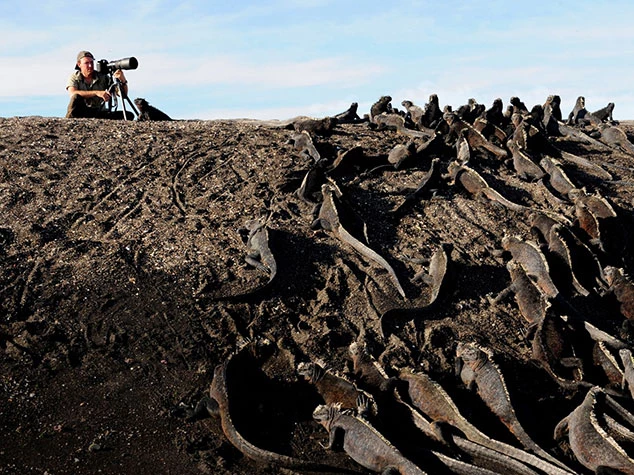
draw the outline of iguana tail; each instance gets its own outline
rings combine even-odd
[[[349,244],[361,254],[377,263],[387,271],[392,279],[400,295],[404,298],[406,298],[405,293],[397,277],[395,272],[388,262],[384,258],[350,234],[342,225],[339,225],[337,232],[343,241]]]

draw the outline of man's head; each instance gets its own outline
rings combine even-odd
[[[94,57],[91,52],[85,51],[80,51],[77,56],[77,60],[75,68],[76,70],[80,70],[82,73],[82,75],[87,77],[91,75],[94,70]]]

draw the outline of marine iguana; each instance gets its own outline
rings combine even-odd
[[[320,119],[308,118],[304,118],[298,119],[292,122],[293,129],[297,132],[303,132],[305,131],[312,135],[323,137],[330,137],[333,133],[338,123],[337,119],[333,117],[325,117]]]
[[[594,246],[598,247],[602,251],[606,252],[606,245],[603,233],[605,226],[610,222],[614,221],[617,215],[609,202],[599,194],[587,194],[583,189],[576,189],[569,192],[568,196],[573,201],[575,208],[576,225],[590,238],[589,242]]]
[[[364,121],[359,117],[357,112],[358,108],[358,102],[352,102],[349,108],[345,111],[334,116],[337,120],[339,124],[354,124],[359,123]]]
[[[585,467],[598,473],[603,468],[609,468],[617,470],[625,474],[634,474],[634,461],[616,441],[606,431],[600,424],[598,409],[609,396],[605,395],[601,388],[595,386],[588,391],[582,403],[576,408],[555,427],[554,436],[556,440],[560,440],[567,435],[571,449],[578,461]]]
[[[556,95],[549,95],[543,106],[544,116],[542,122],[545,133],[549,136],[554,137],[558,137],[563,135],[558,127],[562,119],[562,115],[560,107],[560,98]]]
[[[471,148],[466,137],[467,132],[465,128],[460,134],[457,139],[455,143],[457,161],[462,165],[466,165],[470,162],[471,158]]]
[[[529,208],[511,201],[504,197],[498,192],[489,186],[479,173],[467,166],[454,161],[449,164],[445,178],[451,178],[450,185],[459,182],[468,192],[476,197],[483,196],[494,202],[498,203],[513,211],[520,212],[529,210]]]
[[[433,440],[456,447],[470,458],[482,462],[486,465],[491,464],[505,466],[509,473],[527,473],[525,466],[523,471],[521,465],[512,460],[505,459],[484,446],[472,443],[460,436],[448,433],[441,427],[432,423],[401,398],[399,392],[394,391],[398,377],[388,377],[384,370],[368,352],[364,344],[359,342],[353,342],[349,348],[349,353],[352,357],[353,367],[356,377],[361,379],[368,388],[382,397],[382,402],[386,403],[388,398],[392,404],[404,409],[404,413],[418,430]],[[449,469],[452,473],[468,475],[491,473],[486,469],[464,463],[432,450],[431,454],[443,465]]]
[[[511,284],[503,290],[494,298],[490,300],[493,305],[497,304],[512,292],[521,314],[527,323],[529,329],[540,323],[545,316],[547,311],[551,304],[545,294],[529,276],[521,265],[512,259],[508,262],[506,266],[511,278]]]
[[[248,233],[246,241],[247,249],[247,253],[245,260],[248,264],[269,274],[269,278],[267,284],[273,281],[277,273],[277,264],[274,256],[270,249],[269,240],[269,231],[267,227],[265,219],[253,219],[246,222],[242,230]]]
[[[583,125],[585,117],[589,113],[585,107],[585,97],[579,96],[576,101],[574,106],[568,117],[567,124],[570,125],[579,125],[580,121]]]
[[[394,113],[387,113],[383,112],[373,118],[372,122],[376,127],[377,130],[390,130],[400,132],[405,132],[405,119],[401,115]]]
[[[561,99],[559,95],[549,95],[546,100],[546,102],[542,105],[546,114],[548,108],[552,116],[556,121],[561,122],[563,117],[562,118],[561,105]]]
[[[269,231],[266,218],[248,220],[238,231],[245,243],[247,248],[247,253],[245,257],[245,262],[249,265],[268,274],[269,277],[267,282],[252,289],[235,293],[231,293],[227,295],[222,291],[211,297],[214,300],[219,300],[236,299],[248,296],[262,290],[270,285],[276,276],[277,272],[277,262],[271,250],[269,242]]]
[[[518,146],[515,140],[509,139],[507,142],[507,148],[511,151],[513,166],[519,178],[526,181],[536,181],[544,178],[546,173],[539,165],[535,163],[527,153]]]
[[[522,444],[526,448],[541,457],[565,470],[572,471],[563,463],[537,445],[521,426],[513,408],[505,382],[501,372],[491,359],[491,353],[471,343],[465,343],[459,342],[456,351],[457,360],[461,363],[460,376],[464,384],[471,389],[476,388],[479,395],[491,410],[508,428]]]
[[[569,192],[577,188],[559,165],[561,164],[555,159],[551,157],[546,156],[541,159],[540,164],[541,168],[548,174],[548,184],[563,197],[567,199]]]
[[[392,164],[395,169],[399,169],[403,163],[410,160],[416,156],[417,146],[414,140],[410,140],[405,144],[397,144],[389,153],[387,159],[388,163]]]
[[[485,153],[489,152],[499,159],[504,159],[508,157],[508,152],[504,149],[494,144],[486,138],[469,123],[461,119],[453,112],[443,114],[443,118],[450,128],[445,138],[445,142],[452,145],[463,133],[472,149],[477,149]]]
[[[402,100],[401,105],[406,109],[408,116],[411,121],[418,129],[422,124],[422,120],[424,116],[424,111],[422,107],[416,106],[412,101],[406,100]]]
[[[430,167],[413,191],[407,194],[402,202],[390,212],[396,215],[399,215],[408,207],[420,201],[421,197],[428,192],[431,186],[437,181],[439,169],[438,164],[440,162],[440,158],[434,158],[431,162]]]
[[[317,462],[310,461],[270,451],[256,446],[244,438],[233,422],[230,393],[228,382],[229,373],[235,371],[233,366],[239,353],[232,355],[223,363],[216,366],[209,393],[211,404],[208,406],[212,414],[216,412],[220,417],[222,430],[229,442],[247,457],[265,465],[296,470],[331,472],[347,472],[346,470]],[[244,347],[241,351],[247,351]]]
[[[524,102],[523,102],[516,96],[512,96],[509,101],[511,105],[513,108],[513,113],[524,114],[528,114],[529,112]]]
[[[599,125],[600,136],[600,140],[607,145],[630,155],[634,155],[634,145],[628,138],[624,131],[619,127],[603,123]]]
[[[351,246],[364,257],[377,264],[387,271],[395,286],[400,295],[405,299],[405,293],[394,270],[384,258],[353,236],[349,232],[340,221],[339,207],[341,206],[339,199],[342,193],[331,183],[325,183],[322,187],[323,202],[319,205],[317,217],[312,224],[312,229],[322,228],[326,231],[331,233],[343,242]]]
[[[532,231],[536,231],[548,247],[564,274],[569,274],[570,281],[576,291],[582,295],[587,296],[591,290],[603,281],[603,270],[596,256],[570,229],[543,213],[533,213],[529,218],[529,222]]]
[[[427,304],[429,306],[435,303],[439,295],[444,282],[449,264],[448,246],[442,244],[431,257],[429,265],[429,270],[426,272],[418,272],[412,279],[412,281],[421,280],[431,288],[429,300]]]
[[[469,98],[467,104],[459,107],[456,112],[456,115],[462,120],[472,125],[476,118],[485,112],[486,107],[483,105],[478,103],[475,98]]]
[[[536,326],[531,345],[532,353],[532,359],[540,365],[558,385],[567,390],[576,390],[588,385],[583,379],[585,373],[582,360],[576,354],[574,329],[570,328],[560,317],[549,311]]]
[[[524,464],[531,466],[545,473],[561,475],[570,473],[530,453],[489,437],[478,429],[465,418],[451,398],[442,387],[427,374],[406,368],[398,371],[399,386],[406,387],[407,395],[413,406],[428,416],[434,421],[449,424],[463,433],[470,441],[494,451],[507,457],[498,458],[489,453],[489,457],[506,466],[499,467],[505,473],[527,473],[527,468]],[[453,436],[452,441],[462,449],[474,455],[475,448],[470,449],[462,443],[462,436]],[[529,468],[528,472],[533,472]]]
[[[552,280],[550,273],[550,268],[544,255],[536,244],[530,241],[526,241],[514,236],[505,236],[502,240],[502,245],[503,249],[509,252],[517,263],[522,266],[527,275],[534,280],[543,293],[550,299],[554,299],[558,297],[559,291]]]
[[[473,123],[474,129],[481,133],[486,139],[493,142],[492,138],[495,138],[495,144],[503,144],[507,140],[507,136],[505,131],[501,128],[493,123],[488,121],[482,117],[477,117]]]
[[[504,115],[503,102],[501,98],[497,98],[492,102],[492,106],[483,113],[482,117],[488,122],[501,129],[504,125]]]
[[[370,109],[370,122],[375,122],[376,117],[383,113],[387,113],[389,114],[393,112],[391,102],[392,98],[388,95],[379,97],[381,98],[373,104]]]
[[[313,418],[323,426],[329,434],[329,442],[327,448],[331,449],[337,447],[338,439],[342,439],[341,443],[344,451],[354,460],[367,469],[385,474],[396,473],[403,475],[418,474],[425,474],[425,472],[409,460],[377,431],[365,421],[342,410],[338,404],[320,405],[313,411]]]
[[[634,358],[632,352],[629,348],[623,348],[619,350],[619,356],[623,365],[623,379],[621,385],[621,389],[625,390],[626,385],[628,389],[632,398],[634,399]]]
[[[425,104],[423,116],[421,120],[421,125],[427,128],[434,129],[442,119],[442,113],[441,109],[439,105],[439,100],[437,94],[431,94],[427,103]]]
[[[592,117],[593,116],[597,119],[602,122],[610,122],[614,123],[615,122],[613,118],[613,112],[615,105],[612,101],[604,107],[592,113]]]
[[[300,186],[296,191],[295,195],[305,201],[313,204],[321,202],[323,198],[321,192],[321,187],[327,180],[327,175],[326,170],[328,161],[324,159],[321,159],[311,166],[311,167],[304,177]]]
[[[301,131],[303,132],[293,134],[289,139],[288,143],[293,145],[296,150],[299,150],[300,154],[304,154],[308,157],[312,159],[316,163],[321,160],[321,155],[317,150],[312,139],[311,135],[306,131]]]
[[[151,105],[143,98],[137,98],[133,101],[139,111],[138,121],[172,121],[171,117],[155,107]]]
[[[317,363],[311,362],[302,362],[298,364],[297,373],[303,377],[306,381],[315,386],[318,392],[326,404],[339,404],[342,409],[355,410],[360,415],[365,418],[368,416],[375,417],[377,413],[376,403],[370,394],[358,388],[354,384],[344,377],[326,369]]]
[[[625,274],[623,269],[611,266],[607,266],[604,271],[606,281],[609,286],[607,292],[612,293],[616,298],[620,305],[621,314],[626,318],[630,320],[634,320],[634,284],[629,277]]]

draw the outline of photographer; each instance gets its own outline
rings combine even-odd
[[[99,72],[95,70],[94,56],[89,51],[81,51],[77,56],[75,71],[70,76],[66,86],[70,96],[70,101],[67,109],[66,118],[91,118],[124,119],[123,112],[109,111],[108,104],[112,97],[109,91],[114,78],[119,80],[122,94],[126,97],[128,88],[126,79],[121,69],[115,70],[111,75],[104,72]],[[127,111],[127,120],[134,120],[134,115]]]

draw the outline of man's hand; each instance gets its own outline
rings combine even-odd
[[[104,102],[108,102],[111,98],[111,94],[106,90],[102,91],[95,91],[95,92]]]
[[[113,74],[113,77],[125,84],[127,82],[124,74],[122,70],[121,69],[117,69]]]

